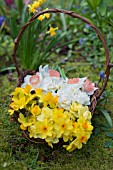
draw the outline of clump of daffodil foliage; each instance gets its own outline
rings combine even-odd
[[[40,65],[39,70],[35,75],[27,75],[24,79],[24,81],[20,88],[18,86],[12,94],[12,101],[10,105],[10,115],[17,114],[18,112],[18,121],[20,124],[20,128],[24,131],[28,131],[30,138],[42,139],[46,141],[49,146],[53,147],[53,143],[54,144],[58,143],[61,138],[64,142],[63,146],[70,152],[77,148],[77,149],[81,149],[83,144],[86,144],[92,133],[93,127],[91,124],[92,115],[87,106],[90,104],[90,95],[92,95],[97,88],[95,87],[93,83],[88,80],[87,77],[83,78],[64,79],[60,77],[60,73],[55,70],[48,69],[48,65],[43,68]]]
[[[40,11],[40,6],[47,0],[37,0],[35,1],[31,4],[28,5],[29,11],[29,12],[34,14],[35,13]],[[49,34],[49,32],[51,36],[57,35],[56,34],[56,32],[55,32],[58,28],[59,27],[53,28],[52,25],[46,33]],[[39,16],[37,19],[40,21],[44,20],[45,18],[48,19],[50,18],[50,13],[46,13],[44,14]],[[44,9],[46,10],[49,8]]]

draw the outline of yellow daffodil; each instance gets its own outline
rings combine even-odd
[[[10,106],[13,110],[17,111],[17,110],[25,108],[26,104],[26,99],[27,98],[23,97],[19,99],[15,98],[13,98],[14,102],[11,103]]]
[[[63,145],[63,147],[65,147],[67,151],[71,152],[77,148],[76,143],[76,139],[73,141],[68,145]]]
[[[86,132],[84,129],[80,128],[79,129],[76,136],[77,136],[78,141],[81,143],[87,144],[86,143],[88,139],[89,139],[92,132]]]
[[[59,140],[60,139],[56,138],[56,132],[54,137],[54,135],[53,136],[51,137],[46,137],[45,140],[48,144],[50,146],[53,148],[52,142],[54,144],[55,144],[59,142]],[[54,133],[53,131],[53,135]]]
[[[31,113],[35,116],[39,115],[41,112],[41,110],[39,106],[37,105],[36,105],[31,109]]]
[[[14,96],[18,98],[19,98],[20,93],[22,95],[24,95],[24,89],[19,87],[16,87],[14,92],[11,94]]]
[[[46,0],[37,0],[35,1],[31,4],[28,5],[29,11],[30,12],[35,13],[36,11]]]
[[[38,125],[38,130],[37,128],[38,136],[39,137],[42,139],[44,139],[49,136],[51,137],[52,135],[52,131],[53,127],[51,123],[49,123],[47,119],[43,119],[45,120],[43,122],[39,122]]]
[[[30,138],[35,137],[33,138],[38,138],[37,135],[37,126],[35,121],[35,124],[32,125],[28,127],[29,136]]]
[[[53,96],[51,92],[49,92],[44,96],[43,101],[44,107],[46,107],[49,103],[50,107],[51,108],[57,107],[58,103],[58,96]]]
[[[90,136],[91,135],[83,132],[82,132],[80,133],[79,133],[78,137],[74,140],[68,145],[64,145],[64,146],[66,149],[67,150],[70,152],[76,149],[77,147],[77,149],[81,149],[82,147],[82,143],[86,144],[86,143]]]
[[[22,124],[21,123],[20,128],[23,130],[27,130],[27,127],[26,127]]]
[[[55,130],[57,134],[57,138],[59,138],[63,136],[64,135],[65,136],[69,136],[71,132],[72,128],[73,130],[72,121],[69,120],[71,119],[66,118],[68,119],[61,118],[63,119],[58,120],[60,121],[55,122],[54,127]]]
[[[84,117],[80,117],[77,122],[78,122],[79,127],[82,127],[85,131],[89,131],[89,132],[93,130],[93,126],[90,124],[92,123],[84,119]]]
[[[66,114],[64,114],[64,109],[60,108],[56,108],[54,109],[53,110],[53,118],[54,122],[56,122],[60,119],[64,118],[65,117],[66,119]]]
[[[31,86],[27,84],[24,89],[25,94],[29,94],[31,89],[33,88]]]
[[[42,89],[41,88],[37,88],[36,90],[35,88],[36,95],[40,97],[41,94],[42,96]]]
[[[45,19],[45,15],[43,14],[44,15],[40,15],[38,18],[39,21],[41,21]]]
[[[23,124],[24,127],[27,127],[32,125],[34,120],[33,121],[32,117],[29,117],[29,120],[26,116],[25,118],[24,116],[21,112],[19,115],[18,121]]]
[[[9,109],[8,112],[11,114],[9,115],[13,115],[14,114],[14,110],[13,109]]]
[[[37,120],[42,122],[43,121],[45,120],[43,119],[47,119],[49,123],[50,122],[53,120],[53,113],[52,109],[51,109],[47,107],[43,107],[40,115],[37,116]]]
[[[69,110],[73,115],[74,117],[78,118],[79,116],[78,112],[79,110],[82,106],[82,105],[75,102],[73,102],[71,106],[70,104],[70,110]]]
[[[50,27],[49,31],[48,31],[45,33],[52,35],[50,36],[55,36],[56,34],[56,32],[54,31],[58,30],[58,27],[55,28],[51,27]]]
[[[91,112],[88,110],[87,110],[83,113],[83,117],[86,119],[84,120],[91,120],[92,116]]]
[[[73,122],[72,125],[73,125],[73,129],[72,133],[75,135],[76,135],[78,127],[78,123],[77,122]]]
[[[39,20],[41,21],[45,19],[46,17],[46,19],[50,18],[50,14],[49,13],[45,13],[45,14],[39,16],[38,19]]]
[[[87,106],[84,106],[75,102],[73,102],[71,106],[70,104],[70,110],[69,110],[73,115],[74,117],[79,118],[81,116],[82,116],[86,119],[90,120],[92,116],[90,111],[89,110]]]

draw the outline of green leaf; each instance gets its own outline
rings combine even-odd
[[[107,112],[107,111],[102,108],[98,108],[98,110],[100,110],[106,119],[106,120],[111,127],[112,127],[112,120],[108,113]]]
[[[60,14],[63,27],[63,30],[66,31],[67,29],[66,21],[65,16],[62,12],[61,14]]]
[[[106,127],[101,127],[101,130],[106,131],[108,131],[110,129]],[[110,126],[110,128],[111,128],[111,127]]]
[[[94,10],[96,9],[99,4],[100,4],[101,0],[86,0],[90,7]]]
[[[113,133],[111,132],[106,132],[106,136],[111,137],[109,138],[113,138]]]
[[[0,72],[3,72],[11,70],[15,70],[16,68],[12,66],[13,67],[9,67],[1,69],[0,68]]]
[[[97,135],[100,133],[100,128],[95,128],[94,130],[94,134]]]
[[[103,16],[106,14],[107,7],[107,4],[105,0],[102,0],[100,4],[99,10],[102,17]]]
[[[113,148],[113,141],[111,140],[110,140],[106,142],[105,143],[104,147],[107,148]]]
[[[58,71],[59,71],[62,78],[66,79],[66,75],[65,74],[64,69],[61,69],[58,65]]]
[[[14,0],[18,10],[21,15],[22,11],[24,4],[22,0]]]

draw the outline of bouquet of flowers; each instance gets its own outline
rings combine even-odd
[[[18,114],[18,122],[20,123],[20,127],[23,131],[27,131],[29,133],[29,137],[32,138],[42,139],[46,141],[49,146],[53,147],[53,144],[58,143],[61,138],[64,144],[63,145],[68,151],[72,151],[77,148],[79,149],[82,148],[82,144],[86,144],[92,132],[93,128],[91,124],[91,120],[92,116],[91,112],[89,110],[88,105],[90,105],[90,96],[98,89],[95,86],[95,84],[88,80],[87,77],[81,78],[65,79],[61,77],[59,71],[49,69],[47,65],[42,68],[42,66],[39,67],[39,71],[32,75],[28,75],[24,77],[24,81],[20,88],[18,86],[12,94],[12,101],[10,105],[10,111],[9,109],[10,114]]]

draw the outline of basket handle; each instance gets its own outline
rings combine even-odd
[[[15,44],[14,49],[12,56],[15,64],[16,70],[18,74],[19,78],[22,74],[22,70],[19,67],[18,62],[17,64],[16,54],[20,40],[24,32],[29,25],[33,22],[41,15],[47,13],[63,13],[72,17],[75,18],[81,19],[82,21],[86,23],[91,27],[92,27],[94,31],[95,31],[102,43],[105,51],[106,59],[106,69],[105,71],[106,77],[104,81],[102,89],[100,90],[96,98],[98,99],[104,91],[107,85],[108,80],[110,73],[110,68],[113,67],[113,64],[110,63],[110,57],[109,52],[107,47],[106,42],[102,34],[98,28],[94,25],[93,25],[89,19],[83,17],[76,13],[72,11],[65,10],[56,8],[52,9],[48,9],[34,14],[31,18],[21,29],[17,37],[14,41]]]

